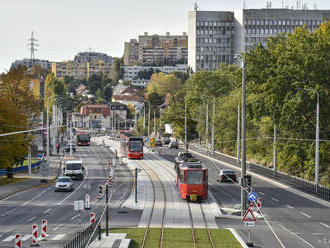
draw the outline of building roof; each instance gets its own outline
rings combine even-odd
[[[109,108],[109,106],[105,104],[86,104],[88,105],[83,105],[82,108],[84,107],[93,108]]]
[[[81,84],[76,88],[76,93],[78,94],[82,94],[87,88],[85,85]]]
[[[117,84],[114,89],[113,92],[114,95],[118,95],[122,93],[126,88],[127,88],[129,87],[122,84]]]
[[[113,99],[116,101],[120,100],[133,101],[142,102],[142,98],[139,96],[135,95],[131,96],[133,95],[113,95],[112,98]]]

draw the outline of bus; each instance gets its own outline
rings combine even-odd
[[[77,141],[77,145],[80,146],[90,146],[90,134],[89,134],[85,132],[78,132],[76,136]]]
[[[120,143],[121,153],[126,157],[129,159],[143,159],[143,145],[144,145],[142,137],[139,137],[133,136],[133,134],[129,132],[122,132],[120,135]]]

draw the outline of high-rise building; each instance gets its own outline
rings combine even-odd
[[[81,63],[85,63],[95,61],[113,62],[113,58],[110,56],[104,53],[94,52],[88,51],[90,52],[79,52],[74,58],[74,62]]]
[[[47,60],[35,59],[34,60],[28,59],[23,59],[21,60],[15,60],[15,62],[13,62],[11,66],[14,68],[15,68],[20,65],[22,66],[26,66],[28,69],[29,71],[35,65],[39,65],[42,69],[46,70],[50,70],[51,68],[51,62]]]
[[[194,71],[205,70],[215,70],[221,62],[233,63],[235,54],[241,53],[252,48],[254,44],[259,43],[266,45],[267,38],[276,36],[277,34],[284,33],[286,34],[294,32],[294,28],[306,25],[307,28],[312,31],[318,28],[320,24],[330,18],[330,10],[309,10],[305,7],[304,9],[272,9],[269,5],[266,9],[242,9],[234,12],[212,11],[190,11],[188,19],[188,34],[189,38],[188,47],[188,64]]]
[[[127,65],[166,65],[180,63],[182,64],[187,63],[188,53],[187,55],[188,41],[188,37],[186,33],[183,33],[183,35],[172,35],[168,32],[164,35],[149,35],[145,31],[144,35],[140,35],[138,41],[135,39],[131,39],[130,42],[125,42],[124,57],[124,64]]]

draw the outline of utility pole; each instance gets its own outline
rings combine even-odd
[[[150,102],[149,104],[148,118],[148,138],[150,138],[150,116],[151,118],[150,109]]]
[[[214,138],[215,132],[214,134],[215,130],[215,98],[213,98],[213,104],[212,119],[212,128],[211,133],[212,137],[211,138],[212,142],[211,140],[212,144],[212,156],[214,156],[214,147],[215,139],[214,141],[215,137]]]
[[[154,136],[156,139],[156,113],[154,110]]]
[[[31,167],[32,163],[31,158],[31,151],[32,153],[31,149],[31,145],[32,144],[28,143],[28,152],[29,150],[28,157],[28,175],[31,176]],[[31,134],[30,132],[29,134]]]
[[[47,160],[49,160],[50,154],[50,136],[49,121],[49,98],[47,98],[47,123],[46,121],[47,125],[47,143],[46,152]]]
[[[240,167],[240,104],[238,103],[237,121],[237,166]]]
[[[106,197],[106,236],[109,236],[109,201],[108,203],[109,199],[109,186],[107,182],[105,191]]]
[[[146,115],[145,110],[145,106],[144,104],[144,109],[143,122],[143,138],[145,134],[146,118],[145,120]]]
[[[72,155],[72,129],[73,123],[71,120],[70,129],[70,158]]]
[[[242,189],[246,187],[244,178],[246,174],[246,76],[245,59],[245,55],[243,54],[241,55],[242,63],[242,154],[241,173],[241,177],[242,183],[241,181],[242,186],[241,191],[241,215],[243,216],[245,212],[246,208],[246,192]]]
[[[276,126],[274,123],[274,130],[273,145],[273,164],[274,172],[274,176],[276,176],[276,172],[277,168],[276,169],[277,163],[277,157],[276,142]]]
[[[206,139],[207,153],[209,150],[209,140],[208,131],[208,127],[209,115],[208,117],[209,113],[208,100],[206,97]]]
[[[315,189],[318,189],[319,181],[319,94],[315,89],[315,93],[317,94],[317,111],[316,128],[316,139],[315,156],[315,183],[317,188]]]
[[[135,203],[137,203],[137,175],[138,171],[137,170],[139,169],[135,168]]]
[[[185,125],[184,130],[185,140],[185,144],[186,152],[188,152],[187,136],[187,111],[186,102],[184,103],[185,105],[185,111],[184,109],[185,113]]]

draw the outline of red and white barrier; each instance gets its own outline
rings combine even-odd
[[[21,239],[21,235],[20,234],[16,234],[15,241],[15,246],[13,247],[17,248],[21,248],[22,247],[21,244],[22,246]]]
[[[38,243],[37,239],[38,237],[38,226],[37,224],[33,224],[32,227],[32,245],[37,245]]]
[[[45,240],[47,236],[47,220],[43,219],[42,221],[41,234],[41,240]]]
[[[96,223],[95,222],[95,214],[96,213],[92,212],[90,214],[90,224]]]
[[[263,199],[259,198],[257,200],[257,205],[258,211],[261,211],[262,205],[262,200]]]

